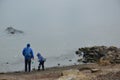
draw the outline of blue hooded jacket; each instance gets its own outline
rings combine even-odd
[[[42,54],[38,53],[37,55],[39,62],[41,62],[45,61],[45,58],[42,58],[44,57],[40,55]]]
[[[30,44],[27,44],[27,47],[23,49],[22,53],[25,58],[25,60],[31,60],[31,58],[34,58],[33,52],[31,48],[30,49]]]

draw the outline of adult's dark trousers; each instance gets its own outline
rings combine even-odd
[[[25,72],[30,72],[31,70],[31,60],[29,59],[25,59]]]
[[[39,71],[42,65],[42,70],[44,70],[44,61],[41,61],[39,64],[38,69]]]

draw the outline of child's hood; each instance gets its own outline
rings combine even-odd
[[[41,56],[41,54],[39,53],[37,53],[37,56]]]

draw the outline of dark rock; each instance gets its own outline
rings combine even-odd
[[[81,62],[82,62],[82,59],[79,59],[76,61]]]
[[[84,67],[77,69],[80,71],[88,70],[91,70],[91,68],[89,67]]]
[[[58,63],[58,66],[60,66],[60,63]]]
[[[25,33],[23,31],[15,29],[12,27],[8,27],[8,29],[7,27],[5,31],[9,34],[15,34],[19,33],[20,34]]]
[[[70,63],[72,60],[69,60]]]
[[[62,72],[61,75],[62,76],[64,76]]]
[[[119,48],[112,46],[108,47],[104,46],[92,46],[94,47],[89,47],[79,48],[77,52],[76,50],[76,55],[78,55],[78,56],[82,54],[80,53],[84,53],[83,57],[84,59],[85,64],[87,61],[87,63],[90,62],[90,63],[93,62],[91,63],[95,62],[99,62],[99,61],[102,57],[107,58],[104,60],[108,59],[110,63],[116,63],[116,61],[120,59],[120,48]]]
[[[86,63],[89,62],[85,60],[81,62]]]
[[[9,64],[7,61],[6,64]]]

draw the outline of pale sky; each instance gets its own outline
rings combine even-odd
[[[26,35],[29,40],[28,40],[24,38],[25,42],[29,41],[33,44],[38,46],[35,47],[40,47],[40,48],[45,47],[48,49],[52,49],[47,51],[55,54],[54,49],[56,49],[56,48],[64,50],[64,48],[69,47],[66,49],[73,49],[85,46],[104,45],[112,45],[119,46],[120,44],[120,36],[119,38],[120,32],[120,0],[0,0],[0,29],[3,30],[7,27],[12,26],[17,29],[23,30],[27,33]]]

